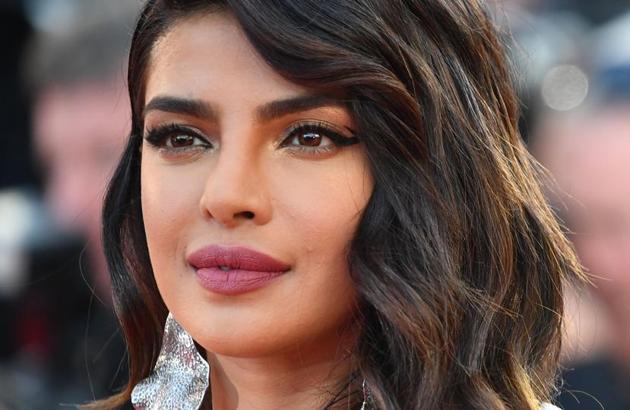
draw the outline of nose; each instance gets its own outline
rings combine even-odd
[[[258,225],[263,225],[271,219],[271,206],[266,188],[265,174],[260,165],[261,161],[252,153],[234,147],[232,151],[225,149],[220,152],[216,163],[208,175],[203,193],[200,200],[200,210],[206,219],[214,220],[227,227],[233,228],[249,220]]]

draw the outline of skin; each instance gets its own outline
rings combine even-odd
[[[145,139],[142,148],[141,181],[142,205],[147,241],[155,278],[163,300],[176,319],[207,352],[210,364],[213,409],[310,409],[322,406],[345,380],[352,365],[350,351],[356,339],[356,298],[346,258],[348,247],[374,187],[363,145],[335,146],[325,134],[320,134],[320,146],[328,150],[314,154],[299,138],[290,137],[288,146],[281,146],[292,126],[307,121],[324,122],[346,138],[352,138],[355,126],[347,108],[332,100],[322,100],[315,106],[270,118],[261,114],[261,108],[271,102],[313,95],[313,91],[289,82],[276,73],[257,55],[232,17],[224,12],[187,18],[175,24],[154,48],[147,78],[145,117],[145,135],[163,125],[178,124],[194,128],[201,138],[184,138],[186,149],[172,149],[177,132],[156,147]],[[233,296],[218,295],[200,286],[193,269],[186,261],[186,255],[212,244],[249,247],[290,265],[290,271],[252,292]],[[205,105],[206,113],[184,113],[151,104],[158,96],[191,99]]]
[[[571,236],[581,261],[590,273],[594,286],[590,289],[603,314],[590,320],[591,312],[584,312],[578,318],[588,329],[581,329],[583,342],[586,348],[605,350],[626,368],[630,368],[630,185],[627,180],[630,173],[630,121],[628,117],[628,107],[622,106],[588,116],[547,123],[542,130],[534,148],[541,161],[552,173],[558,184],[556,195],[558,201],[564,204],[565,217],[572,232]],[[596,332],[599,342],[607,346],[595,346],[588,336],[588,332]],[[582,296],[580,302],[585,302]]]
[[[50,86],[38,95],[33,112],[33,135],[38,156],[45,171],[46,181],[46,202],[61,229],[79,232],[88,240],[87,248],[94,274],[93,281],[96,292],[104,303],[111,304],[111,287],[101,240],[101,212],[106,187],[118,161],[130,128],[130,108],[124,97],[126,93],[120,79],[59,86]]]

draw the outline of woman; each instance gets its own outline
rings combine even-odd
[[[129,64],[129,88],[133,111],[131,136],[106,198],[104,234],[118,313],[128,344],[131,376],[126,390],[102,405],[113,407],[133,397],[136,406],[161,408],[266,409],[372,408],[385,409],[536,409],[552,397],[560,339],[563,281],[580,276],[574,256],[539,192],[534,165],[517,134],[517,105],[501,45],[479,1],[330,0],[220,1],[153,0],[145,6],[134,35]]]

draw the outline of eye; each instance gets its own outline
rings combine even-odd
[[[177,148],[182,147],[193,146],[198,139],[192,136],[179,134],[180,135],[173,135],[167,138],[165,144],[169,147]]]
[[[183,151],[191,149],[200,149],[211,148],[212,144],[203,136],[201,132],[193,128],[176,124],[168,124],[151,129],[146,132],[145,140],[154,146],[169,151]]]
[[[353,136],[345,136],[328,125],[324,123],[300,123],[289,129],[287,136],[283,141],[281,146],[290,149],[298,150],[299,152],[315,154],[329,152],[333,151],[339,147],[351,145],[358,143],[359,139]]]
[[[293,145],[313,147],[330,145],[333,141],[318,131],[294,131],[290,142],[292,146]]]

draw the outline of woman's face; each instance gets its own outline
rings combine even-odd
[[[354,134],[355,124],[343,104],[286,81],[263,62],[229,14],[215,13],[180,20],[155,46],[147,78],[144,139],[142,148],[141,181],[142,207],[148,247],[156,282],[167,307],[194,339],[210,352],[239,357],[253,357],[280,353],[296,348],[335,347],[340,331],[350,324],[357,303],[347,264],[348,247],[374,186],[363,147]],[[274,264],[247,251],[252,250],[274,258]]]

